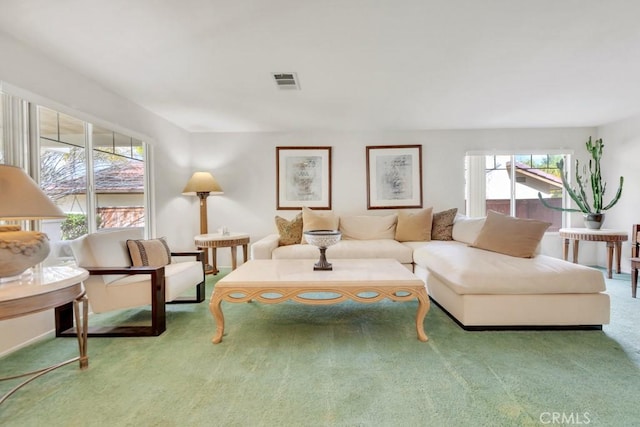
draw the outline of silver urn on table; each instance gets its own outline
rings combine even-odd
[[[326,261],[326,249],[340,241],[341,237],[341,232],[337,230],[310,230],[303,233],[306,241],[310,244],[318,247],[320,251],[320,257],[318,262],[314,266],[314,270],[332,270],[332,264]]]

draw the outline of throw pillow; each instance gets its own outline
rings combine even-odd
[[[432,240],[445,240],[443,241],[453,240],[452,234],[454,221],[457,213],[457,208],[453,208],[445,211],[438,212],[433,214],[431,237]]]
[[[489,211],[484,224],[475,242],[470,246],[516,257],[527,258],[533,257],[538,246],[546,230],[552,224],[536,220],[516,218],[498,213],[499,212]]]
[[[342,234],[342,239],[351,240],[366,240],[389,239],[394,239],[396,228],[397,214],[382,216],[371,215],[351,216],[344,216],[340,218],[339,225],[339,229]]]
[[[302,238],[303,224],[303,217],[301,212],[290,221],[278,216],[275,217],[276,226],[279,233],[279,246],[286,246],[300,243]]]
[[[140,240],[127,240],[126,242],[132,262],[132,266],[152,266],[157,267],[167,265],[171,263],[171,252],[165,238],[158,238],[160,239]]]
[[[415,241],[430,241],[432,232],[433,209],[431,208],[422,209],[418,211],[408,212],[401,210],[398,213],[398,221],[396,229],[395,239],[400,242]]]
[[[332,210],[326,211],[315,211],[303,206],[302,212],[303,222],[303,231],[316,230],[337,230],[339,226],[339,219]],[[303,233],[301,240],[301,243],[306,243]]]

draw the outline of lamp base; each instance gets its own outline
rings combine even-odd
[[[0,278],[11,278],[15,280],[15,276],[19,276],[26,270],[43,261],[48,255],[50,250],[48,236],[44,233],[33,231],[22,231],[19,226],[0,226]]]

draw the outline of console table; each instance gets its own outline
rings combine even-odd
[[[561,228],[559,232],[560,237],[564,239],[563,254],[563,259],[568,260],[569,241],[573,241],[573,264],[578,262],[579,240],[587,241],[606,242],[607,248],[607,277],[612,279],[612,265],[615,250],[616,264],[616,273],[620,274],[621,254],[621,246],[623,241],[627,241],[628,235],[625,231],[605,229],[598,230],[583,228]]]
[[[205,274],[217,274],[219,270],[217,268],[217,248],[224,247],[231,247],[232,270],[235,270],[237,266],[237,247],[242,245],[244,262],[247,262],[248,256],[248,246],[250,239],[250,235],[243,233],[232,233],[227,234],[215,233],[198,235],[194,238],[196,248],[205,250],[204,260],[205,264]],[[210,247],[212,250],[212,262],[210,266],[208,263],[208,251]]]
[[[55,308],[73,302],[79,351],[79,356],[48,367],[27,373],[1,378],[0,381],[26,377],[30,377],[0,397],[0,404],[20,388],[44,374],[65,365],[78,361],[81,369],[88,368],[87,342],[88,303],[82,281],[90,275],[85,269],[68,266],[42,267],[38,266],[14,280],[0,284],[0,321],[23,316]],[[80,305],[82,305],[82,318],[80,314]]]

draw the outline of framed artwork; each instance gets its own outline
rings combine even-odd
[[[422,194],[422,145],[398,145],[396,146],[366,146],[367,195],[367,209],[422,208],[423,203]]]
[[[316,209],[331,209],[331,147],[276,147],[277,209],[282,210],[288,210],[301,209],[303,206]]]

